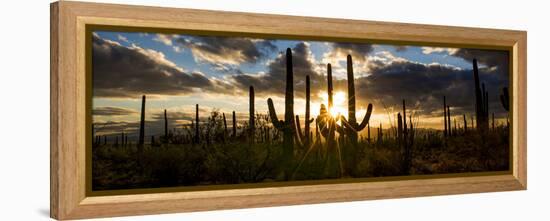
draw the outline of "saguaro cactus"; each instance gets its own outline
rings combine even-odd
[[[322,136],[325,137],[328,149],[330,150],[334,148],[336,143],[334,139],[335,138],[336,124],[333,118],[329,113],[332,108],[333,102],[333,95],[332,72],[331,65],[330,62],[327,66],[327,84],[328,106],[328,110],[324,104],[321,104],[320,109],[320,113],[316,120],[316,123]]]
[[[168,124],[167,111],[168,110],[164,109],[164,136],[163,141],[164,143],[168,143]]]
[[[140,123],[139,140],[138,151],[142,153],[144,141],[144,137],[145,117],[145,110],[146,96],[144,95],[143,94],[142,99],[141,114]]]
[[[312,136],[310,130],[310,124],[315,120],[312,118],[310,118],[310,79],[308,74],[306,77],[306,107],[304,125],[305,123],[304,129],[304,133],[302,133],[301,129],[300,120],[298,115],[296,115],[296,129],[305,147],[308,147]]]
[[[199,143],[200,141],[200,136],[199,119],[199,104],[196,104],[196,108],[195,121],[195,139],[194,137],[195,143]]]
[[[443,100],[444,108],[443,106],[444,114],[444,135],[445,137],[448,136],[448,132],[447,117],[447,111],[446,106],[447,108],[446,102],[446,98],[447,97],[443,96]]]
[[[451,120],[451,115],[450,108],[451,107],[447,106],[447,123],[449,131],[448,130],[449,134],[447,135],[451,136],[452,134],[451,122],[450,118]]]
[[[464,129],[465,134],[466,133],[468,129],[466,116],[467,115],[463,114]]]
[[[225,115],[225,113],[222,113],[223,122],[224,128],[224,140],[227,135],[228,133],[227,123]]]
[[[278,118],[271,98],[268,98],[268,102],[269,114],[274,127],[283,132],[283,161],[285,177],[286,180],[290,179],[292,172],[294,152],[294,137],[298,139],[300,138],[294,135],[295,131],[294,112],[293,104],[294,106],[293,81],[292,52],[291,48],[287,48],[286,53],[286,80],[285,103],[285,120],[279,120]]]
[[[475,104],[476,112],[476,121],[477,125],[476,126],[478,130],[485,131],[488,127],[488,93],[485,89],[485,85],[483,83],[481,88],[480,85],[479,74],[477,60],[473,58],[473,69],[475,89],[476,100],[476,106]]]
[[[255,130],[255,112],[254,107],[255,109],[255,103],[254,105],[255,100],[254,87],[252,86],[250,86],[249,91],[249,138],[251,142],[254,142]]]
[[[309,146],[311,139],[312,136],[308,134],[310,134],[310,124],[315,120],[310,117],[310,78],[308,74],[306,77],[306,102],[305,121],[305,132],[306,136],[305,143],[306,146]]]
[[[349,141],[353,146],[357,146],[357,136],[358,132],[364,129],[368,123],[372,112],[372,104],[369,103],[368,108],[367,106],[367,111],[360,125],[358,123],[355,115],[356,111],[356,100],[354,82],[353,64],[351,55],[347,55],[347,67],[348,89],[348,119],[345,119],[345,117],[342,117],[342,122],[344,123],[346,130],[346,135]],[[356,157],[358,155],[354,153],[349,153]]]
[[[232,113],[232,137],[235,138],[236,136],[237,128],[236,119],[236,115],[234,110]]]

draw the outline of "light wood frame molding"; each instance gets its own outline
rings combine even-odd
[[[243,13],[106,4],[71,2],[61,2],[51,3],[51,129],[50,157],[51,183],[51,217],[59,219],[70,219],[179,212],[269,206],[376,199],[500,191],[523,190],[527,188],[527,135],[526,131],[527,77],[526,67],[527,33],[522,31],[440,26],[338,19]],[[509,48],[511,65],[511,96],[513,107],[510,112],[512,132],[512,170],[509,174],[385,181],[238,189],[139,194],[108,196],[90,196],[86,194],[85,152],[86,137],[85,120],[86,116],[85,35],[85,25],[104,25],[247,33],[267,35],[293,36],[307,38],[321,37],[340,39],[366,39],[374,41],[400,42],[427,45],[458,45]]]

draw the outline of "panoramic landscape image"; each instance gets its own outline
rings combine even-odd
[[[407,177],[413,178],[419,175],[467,174],[510,170],[510,135],[509,52],[504,50],[443,47],[378,43],[280,39],[169,33],[100,31],[95,30],[90,38],[92,90],[91,155],[91,191],[239,184],[254,184],[293,181],[345,180],[354,178]]]

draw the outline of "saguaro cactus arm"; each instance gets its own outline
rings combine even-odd
[[[366,112],[361,124],[353,126],[344,116],[340,116],[340,118],[339,118],[344,124],[344,126],[349,128],[356,132],[358,132],[362,130],[368,125],[370,118],[372,114],[373,107],[372,104],[369,104]]]
[[[280,121],[277,116],[273,103],[272,99],[270,98],[268,98],[268,103],[269,115],[274,126],[276,128],[280,130],[282,130],[284,126],[284,122],[282,120]]]
[[[301,138],[303,139],[304,137],[304,135],[302,131],[301,130],[300,120],[299,115],[296,115],[295,123],[296,127],[297,135]]]

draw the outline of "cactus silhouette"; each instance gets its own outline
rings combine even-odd
[[[447,106],[447,123],[449,131],[448,130],[448,135],[451,136],[453,132],[452,131],[451,122],[450,118],[451,120],[451,115],[450,108],[451,107]]]
[[[254,110],[255,106],[254,102],[255,100],[254,87],[252,86],[250,86],[249,91],[249,136],[248,136],[251,142],[254,142],[255,130],[255,115]]]
[[[143,151],[144,138],[145,116],[145,112],[146,96],[144,95],[143,94],[142,99],[141,114],[140,123],[139,140],[138,151],[141,152]]]
[[[200,136],[199,119],[199,104],[196,104],[195,122],[195,134],[194,140],[197,145],[200,141]]]
[[[308,146],[310,145],[312,135],[310,135],[310,125],[314,120],[310,115],[310,78],[308,74],[306,77],[306,102],[305,121],[305,129],[304,129],[306,136],[305,141],[305,145]],[[297,128],[300,129],[300,127]]]
[[[464,129],[465,134],[468,130],[467,121],[466,116],[467,115],[463,114],[463,117]]]
[[[481,88],[480,85],[479,72],[478,68],[477,59],[473,59],[473,69],[475,89],[476,100],[475,98],[476,104],[475,106],[476,110],[476,121],[477,125],[476,126],[478,130],[485,131],[488,127],[488,93],[485,89],[485,84],[481,83]]]
[[[234,110],[232,113],[232,137],[235,138],[236,136],[237,127],[236,124],[236,115]]]
[[[414,130],[412,122],[412,116],[410,116],[410,129],[406,127],[406,118],[403,114],[403,118],[399,112],[397,115],[397,133],[398,145],[400,146],[402,155],[401,170],[403,175],[407,175],[410,174],[411,161],[412,157],[411,158],[412,151],[411,151],[414,140],[414,135],[413,130]],[[404,108],[404,113],[406,110]],[[409,133],[411,134],[406,134]]]
[[[295,123],[296,125],[296,129],[298,133],[298,135],[305,146],[305,147],[309,147],[312,134],[310,131],[310,124],[315,120],[312,118],[310,118],[310,79],[308,74],[306,77],[306,107],[304,124],[305,124],[304,128],[304,132],[302,134],[299,115],[296,115]]]
[[[283,159],[284,175],[286,180],[290,179],[292,171],[294,154],[294,138],[299,141],[299,136],[296,136],[294,117],[295,118],[293,104],[294,106],[293,81],[292,52],[290,48],[287,48],[286,53],[286,80],[285,103],[285,120],[279,120],[278,118],[271,98],[268,98],[268,105],[269,113],[273,126],[283,133]]]
[[[447,97],[443,96],[443,101],[444,119],[443,117],[444,123],[444,135],[445,137],[448,136],[449,132],[448,134],[447,116],[447,111],[446,106],[447,108],[446,102],[446,98]]]
[[[372,104],[369,103],[367,110],[363,119],[360,124],[357,123],[356,114],[356,101],[354,81],[354,77],[352,56],[348,54],[347,59],[348,102],[348,120],[342,115],[340,119],[345,128],[341,129],[337,126],[337,129],[339,132],[342,144],[344,143],[344,137],[350,145],[350,148],[345,148],[343,152],[344,152],[344,160],[346,164],[346,172],[348,172],[352,175],[355,175],[356,164],[358,163],[359,150],[358,145],[358,133],[366,127],[369,121],[370,117],[372,113]]]
[[[225,113],[222,113],[223,122],[224,130],[224,138],[227,136],[228,132],[227,123]]]
[[[348,119],[342,116],[342,121],[346,128],[345,132],[347,137],[349,141],[352,145],[356,146],[358,141],[357,138],[357,134],[366,127],[370,119],[372,113],[373,105],[369,103],[367,110],[363,119],[359,125],[355,116],[356,110],[356,101],[355,103],[356,98],[355,94],[354,77],[352,59],[351,55],[348,55],[347,59],[348,97]]]
[[[328,104],[328,108],[323,104],[321,104],[320,109],[319,115],[316,120],[317,127],[318,127],[321,135],[326,138],[327,146],[330,148],[334,147],[335,141],[334,142],[335,135],[336,125],[332,117],[329,112],[332,108],[333,102],[333,95],[332,74],[332,70],[330,62],[327,66],[327,86]]]
[[[168,143],[168,126],[167,111],[168,110],[164,109],[164,136],[162,140],[164,143]]]

